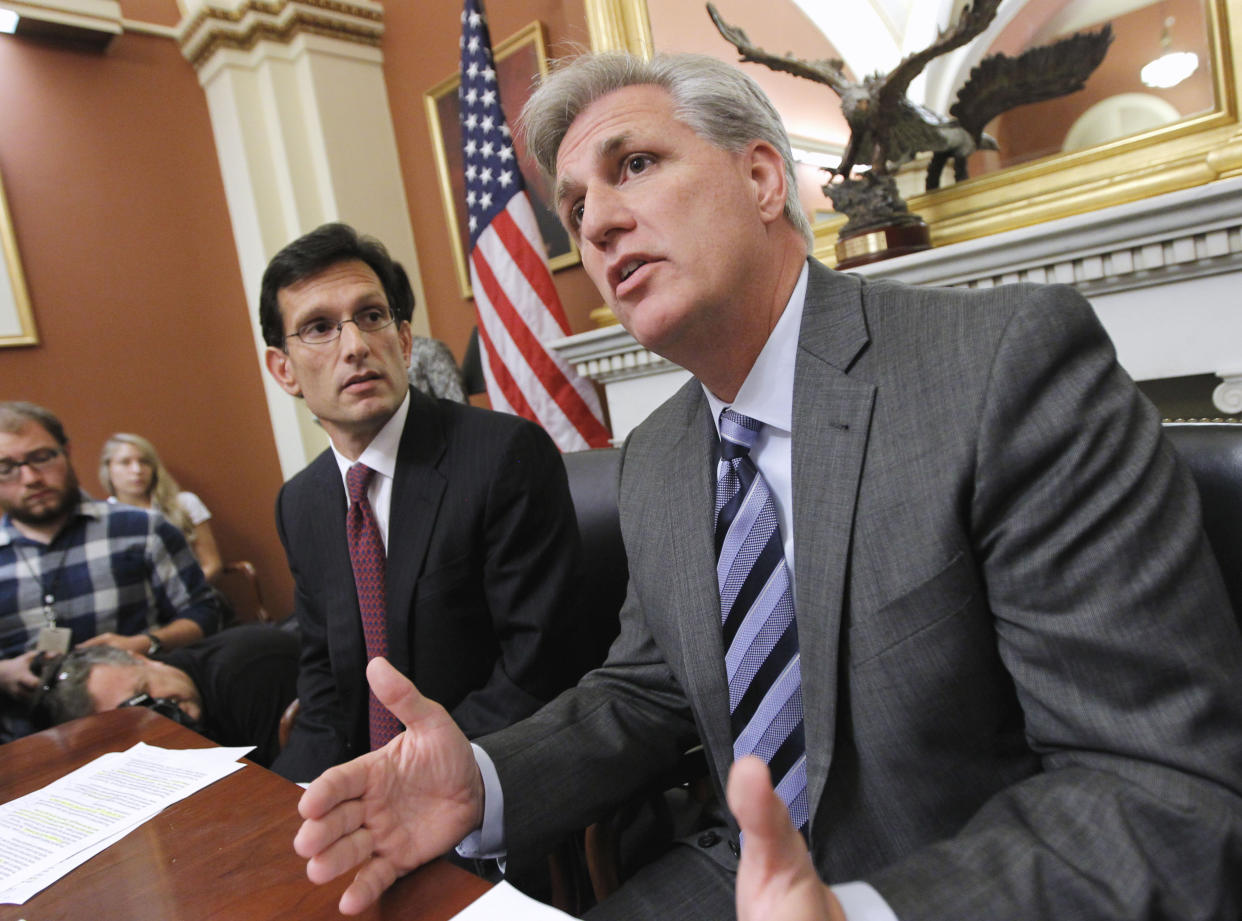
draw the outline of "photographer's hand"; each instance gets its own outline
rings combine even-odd
[[[40,679],[32,670],[33,661],[38,653],[34,649],[17,656],[0,660],[0,692],[12,698],[26,698],[39,687]]]

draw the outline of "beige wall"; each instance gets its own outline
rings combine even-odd
[[[280,612],[291,610],[291,582],[273,523],[272,506],[281,479],[246,316],[247,310],[205,100],[194,74],[170,39],[125,33],[103,54],[0,35],[0,165],[41,342],[38,346],[0,349],[0,398],[42,402],[62,417],[72,440],[72,453],[84,488],[102,494],[95,471],[102,442],[114,430],[131,430],[151,438],[182,485],[200,495],[214,514],[213,527],[225,559],[248,558],[258,566],[269,606]]]

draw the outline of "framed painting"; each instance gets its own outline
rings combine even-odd
[[[467,259],[468,243],[465,185],[459,102],[460,73],[454,73],[434,86],[424,96],[445,215],[459,286],[463,297],[472,297]],[[507,123],[511,126],[532,91],[536,78],[547,72],[547,62],[543,24],[535,21],[493,46],[493,52],[500,96]],[[554,271],[579,262],[578,252],[549,204],[551,191],[519,138],[515,136],[514,145],[519,165],[543,239],[550,268]]]
[[[0,281],[0,346],[22,346],[35,345],[39,342],[19,256],[2,180],[0,178],[0,248],[3,252],[3,277]]]

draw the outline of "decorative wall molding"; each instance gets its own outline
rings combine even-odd
[[[560,353],[565,360],[573,364],[578,373],[604,384],[680,369],[677,365],[639,345],[620,325],[616,324],[552,342],[551,347]]]
[[[1072,284],[1088,297],[1238,270],[1242,265],[1242,179],[1236,178],[998,235],[937,248],[856,269],[869,277],[894,277],[910,283],[949,286],[984,287],[1020,281]]]
[[[263,42],[288,45],[301,35],[317,35],[375,48],[379,47],[384,30],[382,6],[369,0],[247,0],[233,8],[206,3],[179,26],[179,44],[185,58],[197,69],[218,52],[225,49],[246,52]]]
[[[1222,383],[1215,388],[1213,395],[1213,402],[1223,412],[1233,414],[1242,413],[1242,370],[1236,374],[1225,376]]]

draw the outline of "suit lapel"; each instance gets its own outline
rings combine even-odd
[[[795,544],[796,609],[801,653],[805,720],[808,743],[808,792],[812,818],[826,782],[834,748],[842,610],[856,503],[874,399],[874,385],[848,376],[846,372],[868,342],[859,283],[856,279],[830,272],[813,260],[799,339],[793,410],[792,470]]]
[[[726,777],[732,758],[732,741],[728,705],[729,697],[725,670],[718,585],[715,570],[713,500],[715,488],[714,470],[717,459],[717,435],[708,404],[697,381],[690,382],[696,389],[686,421],[661,471],[665,481],[653,494],[667,499],[667,533],[671,534],[674,564],[670,570],[672,599],[669,608],[677,616],[688,699],[698,702],[697,716],[705,750],[713,754],[720,777]]]
[[[410,408],[400,443],[395,471],[389,521],[388,563],[386,569],[386,593],[389,658],[393,665],[405,674],[411,674],[409,633],[415,585],[430,543],[434,523],[446,485],[445,477],[437,467],[445,451],[445,438],[435,401],[412,389]]]

